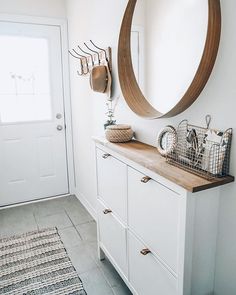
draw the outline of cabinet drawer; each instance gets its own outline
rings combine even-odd
[[[113,214],[112,212],[110,213],[104,214],[104,210],[109,209],[104,206],[103,202],[98,201],[98,207],[99,229],[99,239],[102,245],[105,249],[115,261],[117,265],[127,278],[127,252],[126,229]]]
[[[97,166],[98,188],[98,194],[100,199],[104,200],[105,204],[111,207],[113,211],[120,217],[123,222],[127,223],[127,166],[123,163],[111,156],[101,150],[97,149]]]
[[[129,242],[128,240],[129,247],[128,251],[129,263],[129,279],[131,284],[139,295],[146,295],[148,294],[153,295],[158,294],[169,295],[173,295],[177,294],[177,279],[158,261],[152,253],[145,255],[141,254],[141,251],[146,248],[133,234],[129,233],[128,236]]]
[[[179,220],[180,208],[180,196],[176,193],[170,190],[153,180],[151,180],[145,183],[141,181],[145,175],[129,167],[128,172],[128,211],[129,221],[128,219],[129,226],[155,253],[177,273],[178,253]]]

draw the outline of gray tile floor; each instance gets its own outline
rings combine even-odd
[[[111,264],[107,259],[103,261],[99,261],[97,257],[96,224],[91,216],[82,205],[75,196],[70,196],[22,206],[0,210],[0,237],[10,236],[16,234],[18,234],[37,229],[56,226],[73,264],[82,280],[88,295],[130,295],[131,293]]]

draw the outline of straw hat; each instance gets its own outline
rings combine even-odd
[[[96,92],[104,93],[108,93],[107,94],[110,99],[111,95],[111,89],[112,79],[110,71],[107,65],[99,65],[94,67],[93,67],[90,73],[90,85],[92,90]]]

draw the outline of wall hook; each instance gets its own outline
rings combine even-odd
[[[98,59],[98,62],[99,66],[101,62],[100,59],[99,52],[92,49],[84,42],[84,44],[86,47],[88,49],[92,52],[96,54]]]
[[[75,49],[72,49],[74,53],[81,57],[85,60],[86,64],[86,71],[83,70],[84,75],[85,75],[89,73],[89,67],[87,59],[87,57],[78,53]],[[84,70],[84,66],[82,62],[83,68]]]
[[[90,40],[91,44],[96,48],[104,52],[106,61],[109,63],[109,59],[108,59],[106,50],[102,48],[101,48],[96,45],[95,44],[92,40]]]
[[[75,58],[80,60],[80,65],[81,71],[80,73],[78,69],[77,71],[77,73],[79,76],[83,76],[85,74],[83,70],[83,64],[81,58],[75,55],[69,50],[70,51],[68,51],[71,56]]]
[[[91,58],[92,68],[94,65],[93,55],[92,54],[85,51],[78,45],[77,47],[84,53],[89,55]]]

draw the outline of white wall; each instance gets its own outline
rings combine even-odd
[[[212,112],[217,119],[217,125],[226,127],[230,126],[234,128],[234,136],[231,154],[231,174],[236,176],[236,152],[235,154],[236,120],[235,112],[236,108],[236,75],[235,71],[236,67],[236,33],[235,35],[236,20],[235,16],[236,4],[235,0],[228,0],[226,1],[221,1],[223,20],[223,26],[220,53],[218,60],[218,65],[215,71],[216,81],[212,84],[215,89],[215,93],[219,92],[218,95],[210,95],[207,99],[208,104],[213,108],[213,112]],[[236,225],[236,184],[222,187],[221,194],[220,213],[217,258],[216,272],[215,289],[215,295],[231,295],[236,294],[236,256],[235,252],[236,246],[236,237],[235,233]]]
[[[229,127],[236,128],[235,114],[236,110],[236,36],[235,32],[236,22],[235,14],[236,4],[235,0],[228,0],[221,3],[222,7],[223,21],[222,40],[219,54],[215,68],[209,82],[197,101],[185,112],[174,118],[150,121],[139,118],[131,112],[122,98],[118,104],[116,116],[118,122],[130,123],[133,127],[139,140],[154,145],[158,130],[167,124],[175,125],[184,118],[188,118],[194,124],[204,124],[204,115],[210,113],[213,118],[212,126],[223,129]],[[77,190],[77,194],[83,197],[88,206],[92,211],[95,207],[96,189],[94,147],[91,139],[92,135],[102,134],[105,117],[105,95],[92,93],[89,88],[88,79],[76,76],[76,62],[71,59],[71,82],[75,155]],[[88,40],[91,38],[101,46],[112,46],[113,56],[114,97],[120,94],[117,72],[116,57],[119,28],[127,0],[99,0],[67,0],[67,10],[68,14],[70,43],[71,47]],[[234,234],[236,226],[236,188],[235,183],[221,188],[221,203],[219,227],[215,292],[216,295],[236,295],[236,257],[235,253],[236,245],[236,235]],[[53,17],[66,17],[64,0],[0,0],[0,13],[9,13]],[[235,138],[233,140],[231,174],[236,175]]]
[[[38,16],[49,17],[57,17],[62,18],[66,17],[65,2],[65,0],[0,0],[0,13],[13,14],[18,14]]]
[[[204,124],[204,118],[206,114],[212,114],[212,127],[223,129],[230,127],[236,128],[236,49],[236,36],[235,32],[236,22],[235,14],[236,4],[235,0],[221,2],[223,18],[222,40],[218,57],[213,73],[205,89],[198,99],[188,110],[174,118],[157,120],[152,121],[141,119],[131,112],[122,97],[117,107],[116,118],[119,123],[128,123],[132,125],[139,140],[154,145],[158,131],[162,127],[168,124],[176,125],[181,120],[186,118],[195,124]],[[94,147],[91,139],[93,135],[103,134],[103,124],[105,120],[105,95],[97,94],[90,91],[87,77],[77,77],[75,60],[71,59],[71,82],[75,149],[76,167],[77,193],[85,199],[90,208],[95,208],[96,189]],[[112,1],[108,0],[67,0],[70,48],[91,38],[101,46],[112,46],[113,52],[114,97],[120,93],[117,73],[116,57],[117,51],[117,45],[120,25],[127,0]],[[236,226],[236,188],[235,183],[222,187],[217,257],[216,284],[215,295],[236,295],[236,257],[235,253],[236,245],[236,235],[234,234]],[[231,173],[235,176],[236,172],[235,138],[232,147]]]
[[[96,187],[95,164],[94,145],[92,141],[92,136],[103,133],[103,125],[105,121],[105,104],[106,98],[104,94],[100,94],[94,93],[90,90],[88,77],[78,77],[76,73],[76,60],[70,58],[71,64],[71,83],[72,105],[73,119],[75,162],[77,193],[80,197],[84,199],[87,205],[92,211],[93,215],[96,204]],[[127,0],[119,1],[101,1],[91,0],[87,1],[67,0],[68,24],[69,38],[70,48],[75,48],[78,44],[83,45],[83,42],[91,39],[100,46],[112,46],[113,52],[113,59],[116,60],[116,50],[118,34],[122,13]],[[116,64],[114,61],[114,83],[117,84],[117,77]],[[115,95],[121,92],[116,86]],[[123,102],[119,106],[127,108]]]

